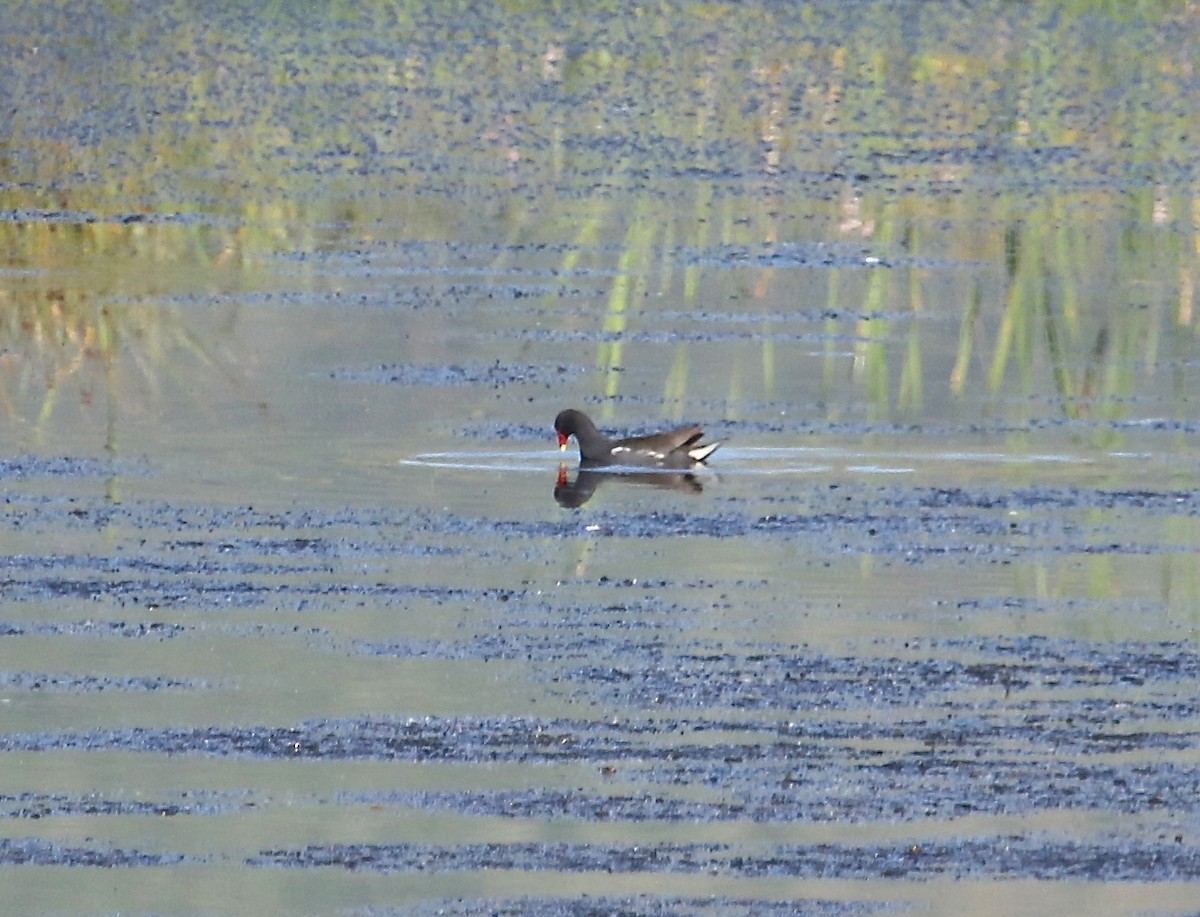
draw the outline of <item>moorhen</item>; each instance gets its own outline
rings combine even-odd
[[[587,415],[574,409],[560,411],[554,422],[560,449],[565,450],[571,435],[575,436],[579,446],[582,466],[623,465],[677,469],[693,468],[702,464],[719,447],[720,442],[699,444],[703,433],[702,428],[696,425],[682,427],[645,436],[613,440],[601,433]]]

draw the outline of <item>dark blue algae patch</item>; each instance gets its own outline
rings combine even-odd
[[[77,622],[9,621],[0,621],[0,637],[29,635],[54,636],[107,637],[130,639],[153,639],[164,640],[178,636],[192,629],[186,625],[170,624],[161,621],[144,622],[86,620]]]
[[[0,221],[22,224],[37,223],[76,225],[105,224],[121,225],[140,224],[173,224],[191,226],[233,225],[230,220],[194,211],[157,212],[153,213],[131,212],[102,214],[90,211],[48,210],[24,208],[18,209],[0,210]]]
[[[453,282],[416,284],[407,279],[399,286],[376,286],[360,291],[298,289],[294,290],[246,291],[233,295],[211,294],[181,294],[153,299],[156,303],[183,306],[282,304],[344,310],[350,309],[417,312],[434,309],[445,316],[460,308],[464,315],[482,299],[489,301],[489,305],[502,305],[505,299],[519,304],[523,312],[530,307],[526,300],[541,299],[556,301],[598,296],[597,292],[567,286],[496,284]],[[348,272],[369,275],[374,272],[367,268]],[[384,269],[375,273],[392,276],[399,272]]]
[[[232,558],[247,554],[283,557],[309,557],[333,560],[349,558],[370,558],[404,556],[450,556],[462,553],[462,549],[432,544],[396,544],[392,542],[357,540],[341,537],[318,537],[310,535],[299,535],[292,537],[227,537],[210,540],[184,539],[165,541],[164,548],[169,551],[196,551]],[[328,568],[309,568],[292,565],[285,567],[271,565],[231,564],[228,571],[277,573],[323,570]]]
[[[570,721],[547,721],[528,718],[430,718],[408,719],[318,720],[292,727],[205,728],[169,730],[143,728],[62,734],[0,734],[0,750],[38,750],[61,749],[146,751],[176,754],[191,753],[214,757],[411,760],[416,761],[482,761],[493,760],[536,761],[584,759],[609,755],[626,730]]]
[[[626,795],[593,794],[580,790],[529,789],[491,792],[444,792],[348,793],[338,795],[337,802],[376,807],[383,805],[402,806],[427,810],[447,810],[474,817],[564,819],[592,822],[631,821],[707,822],[748,819],[755,821],[788,821],[793,819],[784,814],[767,811],[758,819],[751,814],[752,807],[741,803],[703,803],[650,794]]]
[[[1117,842],[1115,846],[1061,841],[1039,832],[1019,835],[932,842],[851,846],[832,844],[770,846],[769,852],[726,844],[632,844],[496,843],[441,846],[422,844],[338,844],[264,850],[247,865],[310,869],[324,867],[381,873],[470,871],[483,869],[560,872],[701,874],[742,878],[780,877],[814,879],[835,875],[841,879],[912,879],[981,877],[1105,881],[1192,881],[1200,878],[1200,849],[1168,842],[1158,844]]]
[[[536,424],[492,423],[477,424],[456,430],[456,435],[466,438],[491,442],[501,441],[506,442],[537,442],[548,444],[555,442],[553,432],[548,423]]]
[[[31,555],[5,557],[6,565],[10,571],[76,571],[83,570],[105,574],[156,573],[166,577],[195,577],[242,576],[260,574],[275,574],[284,571],[276,565],[240,560],[233,557],[222,560],[164,558],[160,556],[141,556],[130,554],[106,556],[92,554],[80,555]],[[300,567],[294,565],[287,567],[287,572],[324,572],[324,567]],[[89,583],[79,580],[79,588],[91,591],[103,591],[103,585],[97,582]],[[73,591],[74,587],[62,580],[60,587],[64,592]],[[214,553],[223,554],[220,543],[213,545]],[[116,586],[123,580],[114,580],[111,585]],[[321,545],[328,551],[328,543]],[[48,576],[46,582],[54,581]]]
[[[215,553],[235,556],[243,551],[268,554],[284,554],[289,546],[302,554],[348,556],[361,553],[373,556],[398,549],[393,541],[379,540],[378,531],[392,529],[403,532],[406,540],[413,543],[416,533],[437,536],[451,535],[490,534],[492,522],[440,512],[383,506],[265,511],[249,506],[234,507],[131,500],[119,503],[43,497],[12,499],[0,517],[0,529],[25,529],[35,524],[43,528],[80,527],[100,531],[112,527],[149,532],[168,532],[178,537],[164,543],[167,548],[189,549],[205,548]],[[114,572],[127,568],[127,561],[104,555],[39,555],[51,558],[68,558]],[[143,565],[162,564],[165,571],[190,572],[180,561],[147,558]],[[423,548],[438,549],[445,545],[417,543]],[[581,530],[581,524],[566,526],[563,531]],[[543,441],[548,437],[544,426],[539,433]],[[376,535],[371,541],[365,533]]]
[[[751,646],[709,645],[693,641],[686,649],[665,647],[661,640],[602,635],[566,638],[540,635],[527,642],[540,658],[564,661],[582,656],[597,661],[577,669],[546,667],[544,677],[575,681],[588,699],[646,709],[678,708],[771,709],[781,710],[916,707],[951,709],[962,703],[963,692],[991,689],[991,698],[1008,706],[1023,703],[1026,690],[1122,690],[1130,686],[1158,686],[1171,698],[1179,685],[1200,680],[1200,657],[1190,644],[1134,643],[1095,644],[1083,641],[1033,638],[962,640],[953,657],[929,658],[915,640],[903,656],[832,656],[795,646]],[[1200,700],[1175,700],[1178,715],[1200,714]],[[527,641],[523,635],[510,633],[501,638],[520,645]],[[979,709],[986,699],[974,694],[969,699],[970,709]],[[1131,716],[1140,702],[1127,700]],[[520,657],[519,647],[509,647],[508,655]],[[563,641],[561,653],[546,645]]]
[[[883,822],[913,823],[971,815],[1012,816],[1043,811],[1103,811],[1134,815],[1166,810],[1178,817],[1197,814],[1200,804],[1193,797],[1200,769],[1127,763],[1083,765],[1026,755],[977,754],[967,749],[919,751],[907,758],[892,752],[855,750],[851,745],[828,745],[814,740],[803,745],[782,743],[771,746],[721,744],[715,752],[694,754],[680,748],[664,749],[661,759],[614,757],[601,768],[613,786],[610,792],[548,788],[497,790],[368,792],[339,794],[337,802],[373,808],[388,806],[447,811],[471,817],[641,823],[646,822],[809,824]],[[698,800],[680,792],[679,787],[706,787],[722,796],[715,800]],[[651,789],[625,790],[628,785],[648,783]],[[837,787],[831,785],[831,773],[837,773]]]
[[[914,734],[915,752],[904,740],[911,723],[898,723],[891,734],[862,739],[877,748],[833,745],[803,735],[790,749],[783,745],[770,749],[731,745],[705,757],[670,751],[657,761],[615,761],[605,767],[612,778],[653,787],[651,794],[616,794],[613,802],[582,791],[565,812],[583,819],[589,811],[624,821],[657,820],[701,822],[748,821],[756,823],[857,824],[876,822],[920,824],[977,815],[1013,817],[1053,811],[1151,816],[1160,813],[1193,819],[1199,812],[1194,793],[1200,770],[1138,763],[1082,765],[1056,759],[1046,748],[1008,755],[998,744],[1006,740],[990,736],[991,746],[970,745],[979,736]],[[489,794],[462,793],[422,801],[452,810],[502,817],[506,814]],[[723,794],[721,801],[703,803],[674,797],[680,787],[706,787]],[[540,792],[530,791],[527,799],[514,792],[510,816],[520,817],[523,804],[536,813],[544,808]],[[964,741],[950,750],[934,748],[934,742]]]
[[[645,621],[641,629],[620,616],[629,610],[642,617],[649,607],[617,605],[571,610],[567,624],[554,624],[564,615],[562,607],[544,606],[541,626],[530,617],[507,622],[504,631],[465,636],[459,640],[397,639],[387,642],[357,641],[354,648],[365,655],[404,658],[482,659],[538,659],[535,677],[553,683],[578,685],[575,697],[593,702],[649,709],[801,710],[816,705],[825,710],[922,707],[955,708],[963,691],[990,691],[1008,707],[1023,705],[1027,691],[1060,690],[1118,691],[1132,686],[1158,688],[1168,697],[1182,683],[1200,680],[1200,657],[1190,645],[1169,643],[1131,643],[1104,644],[1034,637],[999,640],[908,641],[901,655],[888,655],[884,645],[877,656],[833,656],[798,645],[715,643],[692,639],[682,648]],[[1171,705],[1177,716],[1200,715],[1200,701],[1174,700]],[[1135,717],[1151,700],[1126,701],[1128,716]],[[988,697],[973,694],[970,708],[981,709]],[[602,614],[604,619],[588,623],[588,614]],[[1107,701],[1081,701],[1077,703],[1103,706]],[[662,611],[675,614],[676,606],[663,606]]]
[[[914,821],[978,814],[1011,815],[1044,810],[1081,810],[1141,814],[1163,810],[1180,817],[1200,811],[1200,767],[1153,761],[1154,753],[1192,750],[1200,739],[1195,732],[1162,726],[1182,713],[1151,704],[1131,704],[1122,700],[1037,702],[979,709],[968,700],[903,717],[822,714],[786,721],[756,721],[701,715],[651,719],[598,721],[523,717],[317,720],[290,727],[97,730],[84,733],[0,734],[0,751],[121,751],[274,760],[376,760],[472,764],[581,765],[642,788],[602,798],[589,791],[525,790],[368,794],[348,797],[368,805],[387,803],[489,816],[569,817],[582,820],[811,822]],[[722,794],[715,802],[678,798],[679,787],[707,787]]]
[[[633,652],[649,653],[655,645],[661,652],[662,644],[652,640],[640,643],[630,637],[605,639],[587,635],[573,635],[582,626],[573,620],[565,629],[572,635],[513,632],[513,623],[506,624],[506,633],[487,633],[456,640],[425,640],[357,641],[354,649],[367,656],[405,658],[477,659],[483,660],[535,658],[546,661],[541,676],[558,681],[565,673],[561,666],[570,660],[591,659],[598,653],[619,653],[623,649]],[[622,622],[619,630],[657,630],[653,625]]]
[[[33,838],[2,838],[0,842],[0,865],[68,866],[75,867],[119,868],[175,866],[180,864],[205,862],[202,858],[169,853],[153,853],[115,848],[87,847],[72,847]]]
[[[708,343],[727,343],[771,341],[816,344],[839,342],[845,345],[868,342],[870,338],[850,333],[832,333],[825,331],[791,331],[751,328],[735,331],[630,330],[612,331],[603,329],[589,330],[534,328],[527,328],[501,333],[502,337],[528,341],[559,343],[607,343],[620,342],[650,344],[676,344],[685,342]]]
[[[145,468],[129,461],[116,461],[109,459],[97,459],[85,457],[41,457],[25,455],[16,457],[0,458],[0,480],[46,477],[94,478],[145,473]]]
[[[498,361],[492,364],[474,365],[442,364],[428,365],[397,364],[383,365],[362,370],[341,370],[330,373],[331,378],[341,381],[418,386],[482,385],[495,388],[516,384],[539,384],[548,386],[562,382],[565,378],[585,372],[581,367],[562,365],[502,364]]]
[[[902,256],[882,258],[875,252],[843,244],[811,243],[805,245],[795,244],[784,244],[754,248],[739,246],[723,246],[700,249],[684,248],[678,252],[684,264],[700,264],[719,267],[788,268],[815,267],[890,267],[911,262]]]
[[[382,606],[406,605],[413,599],[425,599],[436,603],[493,601],[506,602],[521,592],[503,588],[473,589],[455,587],[376,583],[337,583],[311,582],[294,584],[206,578],[189,581],[167,577],[160,579],[116,579],[46,577],[24,580],[0,580],[0,585],[9,601],[40,601],[58,599],[86,600],[125,608],[138,606],[154,611],[165,608],[225,611],[265,606],[292,607],[298,610],[321,608],[329,604],[352,602]]]
[[[182,815],[207,815],[224,814],[245,808],[244,800],[213,793],[185,793],[177,800],[155,802],[142,800],[108,799],[96,795],[74,796],[25,792],[26,793],[0,795],[0,818],[27,819],[36,820],[55,817],[126,815],[131,816],[170,817]]]
[[[391,529],[405,532],[413,550],[436,553],[457,548],[441,542],[416,540],[414,534],[438,538],[467,536],[515,538],[604,537],[821,538],[833,554],[898,554],[917,559],[947,555],[1008,558],[1033,552],[1134,553],[1181,550],[1173,545],[1147,545],[1091,538],[1087,518],[1047,511],[1104,509],[1188,517],[1200,514],[1200,491],[1123,491],[1060,487],[1025,488],[1017,490],[886,487],[805,488],[794,496],[774,498],[782,506],[792,500],[805,503],[806,512],[746,512],[732,499],[725,510],[697,512],[690,505],[673,511],[563,513],[547,519],[474,518],[450,513],[382,507],[264,512],[248,507],[230,509],[145,502],[118,505],[45,500],[0,516],[0,526],[19,528],[30,524],[104,527],[118,525],[187,534],[166,544],[177,549],[204,549],[229,558],[219,567],[206,560],[164,560],[159,557],[93,557],[64,555],[20,561],[26,566],[40,562],[51,567],[78,565],[108,572],[159,570],[168,574],[269,573],[283,570],[238,558],[245,553],[343,558],[392,552],[391,542],[316,533],[332,529],[361,532]],[[527,425],[464,432],[490,439],[547,440],[546,427]],[[1012,512],[1045,510],[1030,519],[1012,520]],[[285,535],[265,536],[262,530],[277,530]]]
[[[0,687],[48,692],[85,693],[110,691],[125,692],[147,692],[167,690],[196,690],[211,687],[207,681],[194,679],[180,679],[163,676],[86,676],[60,673],[16,672],[0,671]]]
[[[970,489],[962,488],[945,488],[901,490],[883,495],[894,506],[902,508],[913,503],[924,509],[943,509],[949,507],[1010,511],[1041,509],[1128,509],[1146,513],[1191,516],[1200,514],[1200,490],[1192,489],[1164,490],[1107,490],[1090,488],[1043,486],[1011,489],[989,488]]]
[[[810,917],[862,917],[866,915],[898,912],[899,908],[888,904],[806,898],[782,900],[739,899],[718,897],[695,898],[634,896],[629,897],[584,896],[569,898],[523,896],[509,899],[460,899],[439,901],[412,909],[365,908],[346,911],[347,917],[460,917],[774,917],[795,917],[798,913]]]

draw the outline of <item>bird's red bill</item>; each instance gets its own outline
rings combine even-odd
[[[561,433],[557,433],[558,442],[560,450],[565,450],[567,447],[569,437]]]

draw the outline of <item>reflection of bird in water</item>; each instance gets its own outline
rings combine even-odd
[[[663,489],[699,494],[703,489],[701,474],[707,473],[708,478],[715,480],[716,476],[702,465],[700,473],[689,471],[651,471],[641,472],[620,470],[600,470],[582,467],[573,482],[569,479],[566,465],[560,465],[554,492],[555,501],[564,508],[577,508],[585,504],[602,484],[609,481],[649,485]]]
[[[682,427],[645,436],[613,440],[601,433],[589,417],[581,411],[568,409],[557,414],[554,424],[561,450],[565,450],[571,436],[575,437],[579,446],[582,468],[616,465],[686,470],[698,468],[720,446],[719,442],[701,444],[702,428],[695,425]]]

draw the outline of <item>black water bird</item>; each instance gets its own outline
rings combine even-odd
[[[690,469],[703,465],[709,456],[720,446],[720,442],[700,443],[704,431],[697,425],[685,426],[649,435],[619,439],[611,439],[598,430],[590,418],[580,410],[568,409],[560,412],[553,423],[561,450],[565,450],[571,436],[575,437],[579,447],[582,466],[603,466],[620,465],[670,469]]]

